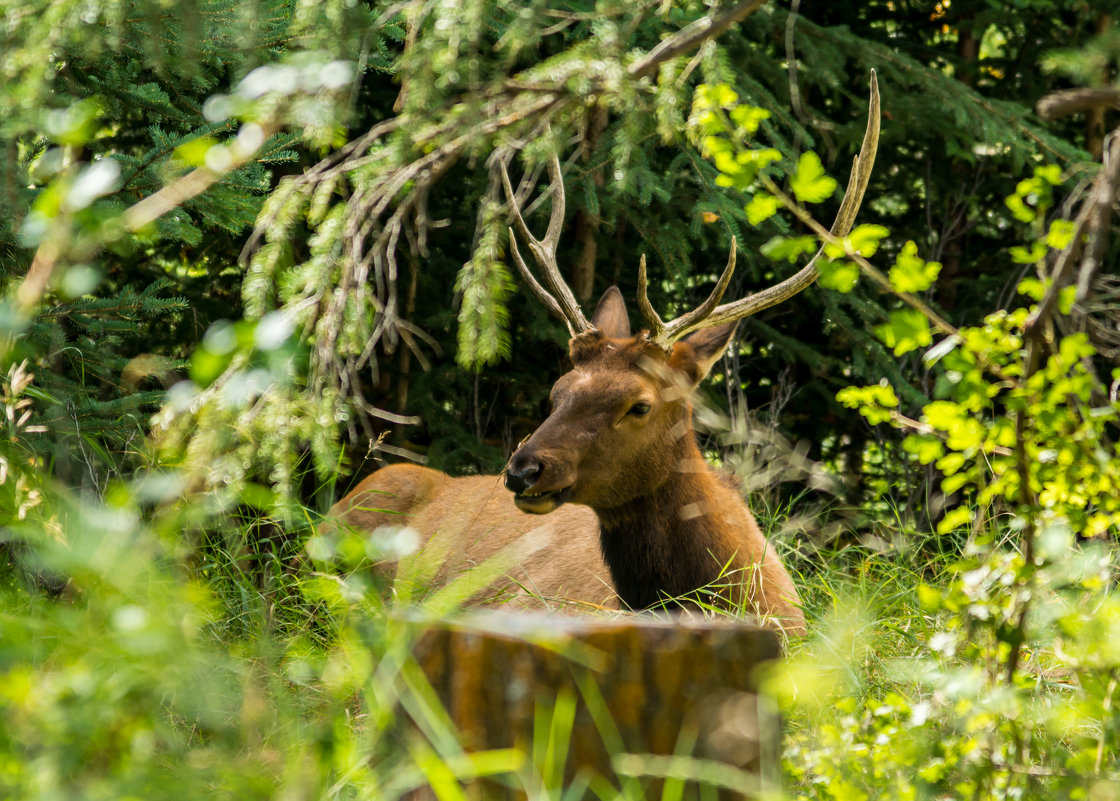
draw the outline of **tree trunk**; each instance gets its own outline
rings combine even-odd
[[[777,770],[779,723],[759,693],[759,665],[777,659],[781,652],[774,632],[732,622],[683,617],[668,621],[636,616],[610,620],[489,612],[452,622],[438,622],[420,634],[414,655],[457,728],[465,750],[516,748],[525,753],[527,775],[552,775],[554,781],[608,781],[618,789],[630,782],[645,798],[659,798],[666,776],[686,778],[683,798],[736,798],[756,796]],[[470,787],[472,798],[523,798],[527,789],[491,782]],[[546,752],[555,755],[544,765],[536,764]]]

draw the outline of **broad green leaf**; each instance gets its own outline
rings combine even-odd
[[[966,413],[959,405],[950,401],[935,401],[926,405],[923,409],[923,417],[928,424],[939,430],[946,431],[959,423]]]
[[[763,149],[743,149],[734,153],[729,149],[715,152],[713,160],[721,174],[716,178],[717,185],[736,188],[740,191],[747,191],[754,183],[759,169],[781,158],[780,152],[772,148]]]
[[[936,467],[946,476],[953,475],[960,471],[965,465],[966,461],[964,455],[958,452],[951,452],[946,454],[936,461]]]
[[[711,135],[701,138],[701,148],[703,153],[709,157],[713,157],[719,153],[730,153],[734,149],[730,141],[720,136]]]
[[[929,464],[942,456],[944,452],[944,446],[942,440],[935,436],[927,434],[914,434],[904,439],[902,444],[905,451],[916,456],[921,464]]]
[[[870,257],[876,252],[882,239],[889,235],[888,229],[883,226],[874,224],[863,224],[856,227],[846,238],[846,242],[850,246],[851,250],[865,257]]]
[[[1014,246],[1009,249],[1009,254],[1013,262],[1020,264],[1031,264],[1036,263],[1045,257],[1047,250],[1046,244],[1041,241],[1035,241],[1030,245],[1029,249],[1021,246]]]
[[[779,161],[782,157],[780,151],[774,148],[758,148],[745,151],[750,162],[756,164],[759,169],[763,168],[774,162]]]
[[[698,85],[693,97],[694,108],[707,109],[728,107],[738,102],[738,94],[727,84],[720,84],[702,84]]]
[[[892,287],[896,292],[914,293],[927,290],[934,282],[938,276],[942,266],[939,262],[926,262],[917,255],[917,245],[912,241],[908,241],[903,247],[889,273],[889,279]]]
[[[1035,176],[1052,185],[1056,186],[1062,184],[1061,171],[1060,165],[1055,164],[1051,164],[1040,167],[1036,167],[1034,171]]]
[[[836,261],[826,260],[819,265],[820,275],[819,282],[821,286],[844,293],[850,292],[857,283],[859,276],[859,269],[857,265],[849,261]]]
[[[922,608],[927,611],[939,611],[942,607],[943,594],[941,590],[923,582],[918,585],[918,598]]]
[[[891,420],[891,410],[897,408],[899,404],[899,400],[892,387],[884,381],[879,384],[861,387],[851,386],[838,391],[836,397],[838,401],[846,407],[856,409],[872,424],[880,424]]]
[[[771,114],[768,110],[747,105],[740,105],[730,110],[729,115],[733,122],[747,133],[752,134],[756,133],[761,122],[769,118]]]
[[[1017,220],[1026,223],[1034,222],[1037,218],[1037,213],[1023,202],[1022,196],[1016,194],[1008,196],[1005,200],[1005,204]]]
[[[748,220],[751,225],[757,225],[774,215],[777,211],[780,205],[780,201],[775,197],[767,193],[758,192],[747,205],[745,209]]]
[[[713,153],[713,161],[717,169],[722,173],[729,176],[736,176],[742,173],[744,168],[742,164],[730,150],[727,150]]]
[[[1058,219],[1053,221],[1044,239],[1046,245],[1056,250],[1061,250],[1067,247],[1072,240],[1074,231],[1074,225],[1072,221],[1062,219]]]
[[[769,259],[777,261],[786,260],[792,263],[802,255],[814,252],[817,246],[817,241],[812,235],[796,237],[775,236],[759,248],[760,252]]]
[[[961,472],[944,478],[941,483],[941,489],[943,493],[950,494],[958,491],[970,483],[971,478],[968,472]]]
[[[897,356],[931,344],[932,338],[928,320],[920,311],[913,309],[902,309],[890,313],[888,323],[875,327],[875,335],[886,345],[892,348],[895,355]]]
[[[218,144],[214,137],[203,136],[184,143],[175,149],[174,155],[177,160],[190,167],[201,167],[205,162],[205,158],[210,149]]]
[[[937,533],[944,534],[950,533],[966,526],[970,523],[972,517],[971,510],[967,507],[962,506],[953,509],[948,512],[937,525]]]
[[[1041,300],[1045,293],[1045,285],[1042,280],[1035,277],[1026,277],[1017,286],[1018,293],[1026,296],[1037,302]]]
[[[1077,285],[1071,285],[1060,290],[1058,294],[1058,306],[1059,312],[1063,315],[1069,315],[1076,301],[1078,289]]]
[[[806,151],[799,159],[796,171],[791,181],[791,186],[795,196],[800,203],[819,203],[831,197],[837,186],[836,180],[826,174],[819,157],[814,151]]]

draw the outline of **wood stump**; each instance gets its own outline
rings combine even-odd
[[[602,797],[609,782],[632,797],[660,798],[666,779],[683,780],[684,798],[731,798],[758,795],[763,782],[776,775],[780,724],[759,692],[759,666],[781,656],[777,636],[771,631],[734,622],[683,616],[669,620],[637,615],[613,619],[579,618],[528,613],[484,612],[449,621],[422,624],[413,654],[457,728],[466,751],[519,748],[528,763],[523,775],[594,786]],[[524,798],[526,782],[517,787],[494,782],[473,784],[469,793],[480,798]]]

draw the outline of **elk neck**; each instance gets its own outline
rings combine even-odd
[[[666,480],[642,495],[610,508],[594,508],[600,520],[600,541],[602,552],[620,598],[627,607],[637,610],[660,605],[667,599],[686,595],[717,580],[725,564],[731,570],[742,566],[744,555],[739,553],[738,538],[719,507],[721,479],[703,459],[690,426],[686,436],[682,436],[670,457],[676,460],[677,469],[668,471]]]

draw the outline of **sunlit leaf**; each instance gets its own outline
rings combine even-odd
[[[873,256],[878,249],[881,240],[890,234],[888,229],[882,225],[870,224],[863,224],[858,226],[846,237],[846,241],[854,252],[865,257]]]
[[[917,245],[912,241],[907,241],[903,247],[889,273],[889,279],[892,287],[896,292],[915,293],[925,291],[936,281],[942,266],[939,262],[927,262],[917,255]]]
[[[1072,221],[1061,219],[1057,219],[1052,222],[1048,231],[1044,239],[1046,245],[1056,250],[1061,250],[1067,247],[1073,238],[1074,229],[1074,225]]]
[[[817,249],[817,240],[812,236],[807,235],[799,237],[793,237],[775,236],[760,247],[760,252],[768,258],[777,261],[785,260],[791,262],[796,261],[800,256],[812,253]]]
[[[780,201],[775,197],[767,193],[758,192],[747,205],[745,209],[748,220],[751,225],[757,225],[774,215],[780,206]]]
[[[839,261],[825,260],[819,265],[820,273],[819,283],[823,287],[845,293],[850,292],[855,286],[859,277],[859,267],[851,261]]]
[[[791,180],[791,187],[798,201],[804,203],[819,203],[831,197],[837,186],[836,180],[826,174],[819,156],[814,151],[806,151],[799,159],[796,171]]]
[[[731,109],[729,113],[731,120],[748,134],[752,134],[756,133],[761,122],[769,118],[772,114],[768,110],[747,105],[740,105]]]
[[[932,336],[928,320],[922,312],[914,309],[902,309],[890,313],[888,323],[874,327],[875,334],[886,346],[892,348],[896,356],[932,344]]]

